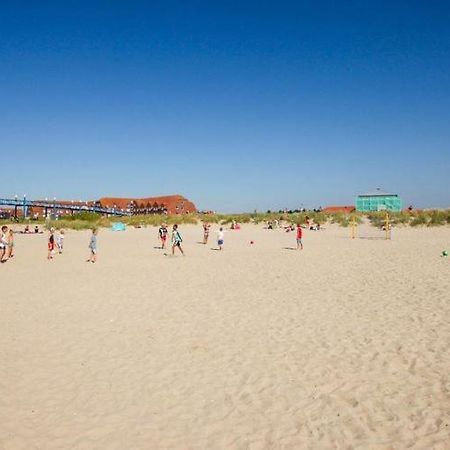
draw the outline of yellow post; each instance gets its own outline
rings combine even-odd
[[[355,217],[353,214],[352,218],[351,227],[351,238],[353,239],[355,238],[356,230],[356,224]]]
[[[386,240],[390,239],[390,231],[389,216],[388,212],[386,212],[385,221],[385,238]]]

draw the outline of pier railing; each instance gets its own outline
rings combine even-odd
[[[35,201],[26,199],[27,198],[21,199],[16,198],[12,199],[4,199],[0,198],[0,206],[4,206],[18,208],[23,208],[25,212],[28,208],[42,208],[47,211],[54,210],[69,210],[75,212],[92,212],[106,215],[123,216],[129,216],[131,212],[115,208],[105,208],[94,205],[85,205],[75,204],[59,203],[56,201],[45,201],[39,200]]]

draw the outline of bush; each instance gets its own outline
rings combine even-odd
[[[345,227],[349,226],[354,219],[359,224],[363,223],[364,216],[368,218],[372,226],[380,228],[385,225],[385,212],[381,211],[364,214],[355,212],[351,214],[339,213],[326,214],[322,212],[307,211],[305,212],[280,213],[274,212],[268,213],[230,214],[202,214],[172,215],[148,215],[117,217],[113,216],[109,217],[89,212],[82,212],[62,217],[60,220],[53,220],[45,223],[47,228],[53,227],[59,229],[63,228],[77,230],[90,229],[94,227],[110,227],[113,222],[122,222],[129,226],[158,226],[164,222],[169,225],[176,224],[196,224],[200,222],[219,223],[225,225],[231,224],[233,220],[240,224],[251,223],[258,224],[276,220],[284,221],[290,223],[306,223],[306,217],[315,223],[325,224],[329,222]],[[450,224],[450,210],[436,210],[432,211],[422,211],[389,213],[390,223],[394,225],[402,224],[413,226],[438,226]],[[43,220],[35,221],[23,221],[19,223],[38,224],[44,224]],[[10,224],[12,220],[1,220],[0,223]]]
[[[101,218],[102,217],[100,214],[92,212],[81,212],[70,215],[64,215],[62,220],[67,221],[77,221],[98,222]]]
[[[401,211],[403,212],[390,213],[390,222],[394,225],[402,224],[403,225],[408,225],[411,220],[411,214],[408,212]]]
[[[416,226],[427,225],[429,219],[427,215],[425,213],[421,212],[421,213],[416,214],[413,218],[410,223],[410,225],[414,227]]]
[[[63,219],[56,221],[49,221],[44,225],[48,231],[50,228],[60,229],[64,229],[81,230],[91,229],[97,226],[96,222],[81,220],[68,220]]]
[[[439,226],[444,225],[447,221],[447,212],[445,211],[431,211],[429,215],[429,219],[428,226]]]

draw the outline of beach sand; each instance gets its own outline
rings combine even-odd
[[[295,234],[249,225],[238,231],[227,231],[223,253],[197,243],[202,239],[201,226],[180,226],[187,257],[168,257],[156,248],[156,228],[130,229],[122,233],[100,230],[98,238],[99,258],[96,264],[87,263],[89,232],[66,232],[65,253],[46,261],[46,235],[16,235],[16,258],[0,266],[1,304],[0,325],[0,450],[109,449],[450,449],[450,258],[439,257],[443,249],[450,250],[450,228],[393,230],[393,241],[384,241],[382,232],[362,225],[359,239],[349,240],[349,230],[332,226],[320,232],[305,231],[303,252],[288,249],[295,246]]]

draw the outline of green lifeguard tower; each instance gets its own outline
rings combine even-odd
[[[356,210],[362,212],[385,211],[399,212],[402,208],[402,201],[398,195],[381,191],[379,188],[374,192],[358,195],[356,202]]]

